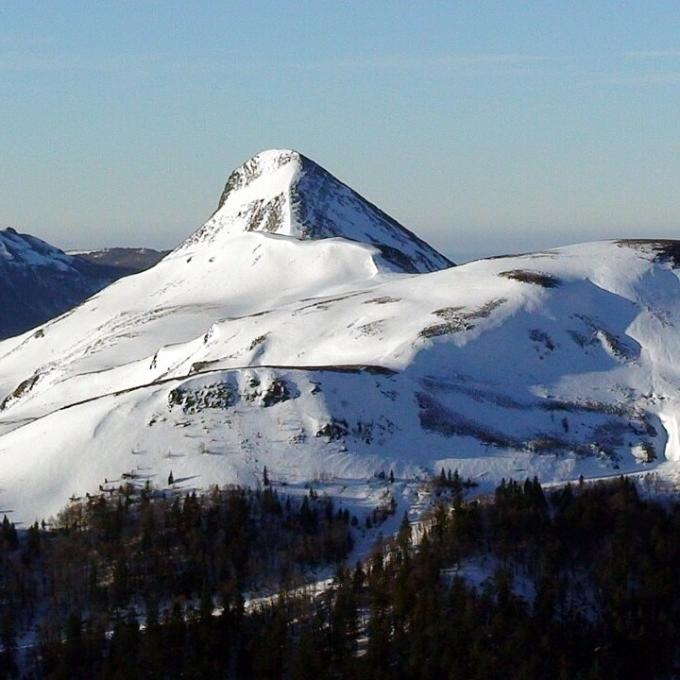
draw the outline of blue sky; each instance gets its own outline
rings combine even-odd
[[[268,147],[293,147],[310,156],[454,259],[620,236],[680,236],[680,2],[550,2],[319,2],[72,2],[3,0],[0,13],[0,226],[15,226],[67,248],[122,244],[172,247],[210,216],[230,170],[255,152]]]

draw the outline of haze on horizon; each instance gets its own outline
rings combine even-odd
[[[36,4],[8,1],[0,9],[0,224],[39,236],[63,248],[132,245],[174,247],[213,212],[229,172],[255,152],[272,147],[293,147],[316,161],[454,260],[615,237],[678,237],[680,230],[680,137],[677,124],[680,98],[680,5],[653,1],[633,7],[612,2],[563,4],[505,2],[427,3],[396,8],[395,3],[233,2],[111,4],[61,1]]]

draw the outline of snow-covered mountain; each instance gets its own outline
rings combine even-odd
[[[27,234],[21,234],[11,228],[0,230],[0,339],[21,333],[42,323],[70,309],[120,276],[115,268],[97,265],[67,254],[43,241]]]
[[[0,229],[0,339],[23,333],[67,311],[119,278],[135,273],[156,264],[165,253],[149,249],[137,248],[116,248],[93,251],[67,253],[31,235],[18,233],[14,228]]]
[[[545,481],[653,469],[680,457],[680,248],[677,242],[603,242],[449,267],[446,259],[309,160],[292,151],[268,151],[254,157],[231,175],[215,215],[154,268],[114,283],[66,315],[0,345],[0,508],[12,509],[19,520],[56,512],[70,495],[91,492],[126,475],[163,485],[170,471],[186,484],[257,483],[265,464],[273,479],[290,484],[313,482],[346,494],[370,488],[375,472],[392,469],[399,480],[415,479],[444,465],[490,485],[502,477],[538,474]]]
[[[288,150],[269,150],[256,155],[231,174],[221,196],[217,210],[209,221],[179,248],[177,252],[188,252],[208,244],[215,249],[225,245],[234,234],[257,232],[293,237],[300,240],[332,238],[342,238],[373,245],[380,253],[376,259],[382,267],[401,272],[425,272],[450,267],[453,263],[318,165],[297,152]]]

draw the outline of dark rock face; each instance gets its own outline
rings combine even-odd
[[[291,398],[291,393],[288,387],[284,381],[275,378],[263,394],[262,402],[263,406],[268,407],[278,403],[284,402]]]
[[[217,383],[197,389],[178,387],[171,391],[168,399],[170,408],[176,406],[180,406],[185,414],[195,414],[207,409],[220,409],[224,410],[234,405],[236,397],[232,389],[229,385],[221,383]]]
[[[139,249],[113,249],[81,255],[70,255],[33,236],[18,233],[13,229],[0,230],[0,340],[25,332],[71,309],[119,278],[152,266],[163,255],[155,251],[143,251]]]
[[[560,281],[555,277],[549,274],[527,270],[510,270],[499,273],[499,276],[529,284],[537,285],[546,288],[554,288],[560,286]]]
[[[653,252],[656,261],[670,263],[672,267],[676,269],[680,268],[680,240],[664,239],[622,239],[616,242],[620,245],[645,250]]]

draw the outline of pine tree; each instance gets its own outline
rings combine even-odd
[[[7,515],[4,515],[1,532],[3,541],[10,550],[15,550],[18,546],[18,535],[14,524],[9,521]]]

